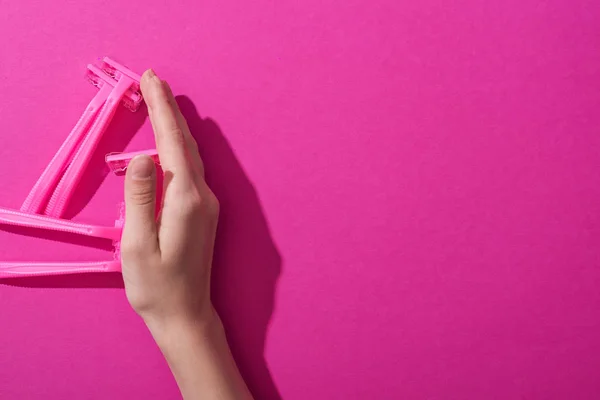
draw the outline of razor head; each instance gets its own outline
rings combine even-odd
[[[90,63],[87,67],[86,79],[93,85],[100,88],[107,84],[114,88],[119,80],[123,79],[127,79],[131,81],[131,86],[124,96],[122,100],[123,105],[128,109],[133,112],[138,110],[143,100],[143,97],[140,90],[140,81],[141,77],[122,65],[117,63],[106,56],[99,67]]]
[[[141,80],[141,76],[135,73],[128,68],[117,62],[113,60],[108,57],[104,57],[102,61],[101,67],[104,71],[118,81],[122,76],[130,77],[129,78],[137,83],[137,88],[139,91],[139,85]]]
[[[117,175],[123,175],[125,172],[131,160],[138,155],[147,155],[153,160],[155,164],[160,166],[160,162],[158,153],[156,149],[150,149],[146,150],[126,153],[110,153],[105,156],[105,161],[107,165],[112,172]]]

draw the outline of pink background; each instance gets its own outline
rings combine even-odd
[[[17,208],[95,91],[82,80],[85,64],[107,54],[140,72],[150,66],[171,83],[198,139],[211,183],[223,204],[215,267],[215,300],[225,320],[237,360],[257,399],[594,399],[600,398],[600,4],[595,0],[432,0],[176,1],[76,1],[56,2],[0,0],[0,170],[1,206]],[[0,284],[0,399],[174,399],[180,395],[165,363],[139,318],[129,309],[118,275],[7,281]],[[101,160],[106,152],[154,147],[146,112],[133,115],[123,109],[117,115],[68,214],[76,220],[110,224],[122,195],[122,178],[107,175]],[[0,259],[100,260],[111,256],[99,243],[66,244],[57,237],[29,238],[20,229],[0,229]]]

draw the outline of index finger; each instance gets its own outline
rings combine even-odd
[[[203,180],[204,178],[204,166],[198,150],[198,145],[191,133],[187,122],[182,113],[169,85],[166,81],[163,81],[163,86],[176,119],[183,132],[184,138],[186,143],[186,147],[188,151],[188,155],[191,161],[198,170],[198,173]]]
[[[149,116],[151,121],[154,132],[161,165],[165,171],[170,171],[176,177],[180,177],[183,181],[192,182],[193,178],[187,156],[186,142],[182,128],[178,123],[176,115],[169,102],[168,94],[163,87],[162,82],[152,70],[148,70],[143,74],[140,86],[145,101],[148,107]]]

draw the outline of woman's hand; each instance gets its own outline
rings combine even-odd
[[[163,205],[157,220],[156,215],[156,172],[154,163],[148,156],[138,156],[132,160],[127,170],[125,188],[126,217],[121,246],[124,280],[128,299],[135,311],[150,325],[166,323],[171,320],[194,320],[198,322],[211,321],[213,311],[210,299],[210,274],[219,209],[219,203],[204,180],[204,167],[194,140],[167,83],[160,80],[150,69],[142,76],[141,87],[148,109],[164,174]]]
[[[251,395],[239,373],[229,349],[223,328],[210,300],[210,280],[213,251],[220,204],[204,180],[204,168],[196,143],[168,85],[159,79],[151,69],[142,76],[141,86],[154,132],[161,165],[164,173],[163,204],[157,219],[156,189],[157,184],[155,164],[148,156],[138,156],[131,161],[126,174],[125,187],[126,216],[121,245],[122,267],[127,297],[134,310],[142,317],[167,360],[185,399],[251,399]]]

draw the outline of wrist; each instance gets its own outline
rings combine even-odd
[[[212,305],[203,313],[176,314],[165,316],[158,316],[152,315],[142,317],[156,342],[163,352],[175,342],[188,341],[201,342],[212,341],[224,334],[224,329],[221,320]]]
[[[223,325],[217,313],[211,308],[211,318],[175,318],[145,321],[166,360],[179,386],[184,398],[253,399],[239,372],[230,350]]]

